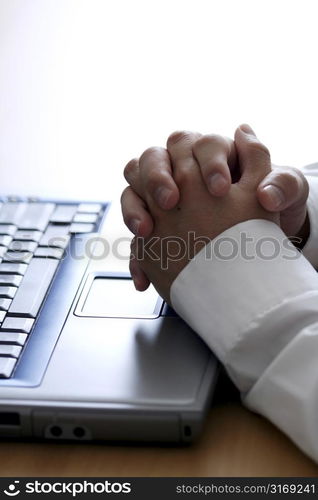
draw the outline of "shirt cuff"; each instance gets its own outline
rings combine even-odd
[[[284,337],[279,335],[279,318],[286,324],[286,316],[291,299],[296,301],[301,297],[315,295],[318,288],[318,275],[308,261],[298,251],[276,224],[265,220],[250,220],[239,224],[225,231],[202,249],[181,272],[172,284],[170,293],[172,305],[176,311],[203,339],[225,366],[229,374],[240,390],[244,392],[249,390],[269,364],[297,333],[297,325],[291,324],[289,329],[284,328]]]

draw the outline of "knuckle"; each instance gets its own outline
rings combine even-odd
[[[205,164],[201,166],[203,176],[211,175],[209,174],[213,173],[222,173],[223,175],[227,173],[226,170],[225,165],[220,160],[216,158],[217,159],[212,159],[208,160]]]
[[[282,172],[277,174],[276,181],[279,184],[283,186],[293,193],[297,192],[299,187],[299,183],[298,178],[293,174],[295,173],[287,172]]]
[[[167,140],[167,147],[170,147],[175,145],[179,143],[179,142],[190,141],[192,137],[193,133],[185,130],[178,130],[180,131],[175,131],[171,134],[169,136]]]
[[[267,156],[269,159],[270,157],[270,152],[268,148],[261,142],[256,138],[252,137],[249,142],[249,146],[252,151],[257,155],[262,156]]]
[[[215,134],[206,134],[198,139],[195,143],[194,146],[195,149],[199,149],[213,146],[217,146],[226,150],[228,150],[228,141],[223,137],[219,135]]]
[[[308,183],[307,179],[304,174],[299,168],[293,167],[286,167],[285,173],[291,175],[295,177],[300,185],[308,187]]]
[[[187,166],[187,165],[182,166],[180,165],[174,174],[174,179],[177,185],[181,191],[183,191],[188,188],[190,189],[194,186],[197,181],[197,171],[195,168]]]
[[[130,229],[129,225],[130,219],[128,212],[127,214],[124,207],[122,210],[122,212],[123,220],[126,227],[130,230]]]
[[[131,176],[138,168],[139,160],[136,158],[134,158],[127,163],[124,169],[124,176],[127,181]]]
[[[163,183],[165,183],[166,177],[162,171],[158,169],[159,170],[152,169],[149,173],[149,174],[145,179],[145,181],[146,189],[150,191],[150,192],[154,192],[158,187],[158,186],[162,186]]]
[[[126,211],[125,207],[123,207],[122,210],[122,214],[124,223],[129,230],[130,230],[129,224],[131,219],[130,215]]]
[[[146,160],[149,161],[149,157],[154,157],[156,158],[161,155],[164,150],[163,148],[155,146],[154,146],[146,149],[142,154],[139,161],[142,163]]]
[[[127,195],[129,195],[129,192],[131,188],[128,185],[123,191],[120,198],[120,202],[123,209],[125,206],[126,201],[127,199]]]
[[[309,192],[309,185],[307,179],[299,169],[292,167],[290,167],[284,171],[278,172],[276,177],[277,183],[281,184],[291,195],[296,195],[298,194],[307,197]]]
[[[131,193],[132,195],[132,190],[129,186],[124,189],[124,190],[121,195],[120,199],[122,215],[125,224],[130,230],[130,226],[131,220],[133,218],[134,214],[138,212],[138,205],[133,206],[132,202]]]

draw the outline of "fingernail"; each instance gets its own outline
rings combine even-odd
[[[247,124],[242,124],[241,126],[240,124],[240,129],[245,133],[250,134],[255,136],[256,135],[252,128]]]
[[[219,194],[225,187],[228,183],[226,179],[223,175],[219,173],[215,173],[208,178],[208,183],[209,189],[212,193],[213,194]]]
[[[133,234],[137,235],[138,233],[139,228],[140,224],[140,220],[138,219],[132,219],[129,224],[129,227]]]
[[[166,208],[167,205],[170,197],[172,193],[172,190],[168,188],[162,186],[158,188],[157,189],[154,194],[155,198],[157,202],[162,208]]]
[[[272,204],[272,208],[276,208],[276,209],[283,205],[285,201],[285,197],[283,192],[279,187],[272,185],[268,185],[263,188],[263,189],[267,194]]]

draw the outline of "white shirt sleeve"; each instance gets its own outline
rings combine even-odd
[[[243,400],[248,407],[264,415],[285,432],[301,448],[318,462],[318,275],[312,266],[294,247],[276,224],[263,220],[253,220],[236,225],[223,233],[200,251],[182,271],[171,286],[171,299],[173,307],[204,340],[224,365],[232,379],[241,392]]]

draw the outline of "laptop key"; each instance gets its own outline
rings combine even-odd
[[[88,233],[94,231],[94,224],[84,223],[73,223],[70,228],[70,232],[79,234],[80,233]]]
[[[63,255],[64,251],[64,250],[60,248],[40,247],[34,252],[34,257],[44,257],[56,259],[61,259]]]
[[[23,346],[25,343],[28,337],[28,335],[24,333],[7,331],[0,331],[0,344],[11,344]]]
[[[0,259],[4,257],[5,253],[7,252],[7,248],[3,246],[0,246]]]
[[[89,203],[81,203],[78,208],[78,212],[81,213],[93,213],[97,214],[101,211],[102,207],[102,205],[101,204]]]
[[[11,345],[1,345],[0,343],[0,357],[4,357],[5,356],[9,357],[18,358],[21,352],[22,348],[21,346]]]
[[[17,315],[26,316],[34,318],[36,317],[58,266],[59,262],[58,260],[45,258],[34,258],[29,265],[24,277],[12,303],[9,310],[9,315]],[[0,273],[1,271],[1,264],[0,266]]]
[[[20,218],[23,214],[27,207],[27,203],[21,202],[22,203],[17,202],[11,203],[4,203],[0,210],[0,224],[9,224],[18,225]]]
[[[12,240],[12,236],[6,235],[1,235],[0,238],[0,245],[3,246],[7,246],[5,247],[9,246]]]
[[[51,215],[56,205],[52,203],[29,203],[26,208],[23,214],[18,221],[18,225],[19,229],[44,231],[49,221]]]
[[[7,298],[0,298],[0,310],[3,311],[7,311],[9,308],[11,304],[12,300]]]
[[[74,222],[77,223],[92,223],[92,224],[96,223],[97,219],[98,219],[98,215],[93,213],[87,213],[89,214],[83,213],[77,213],[74,218]]]
[[[0,286],[0,297],[3,297],[11,299],[15,296],[17,289],[16,287],[10,286]]]
[[[17,229],[16,226],[7,224],[0,224],[0,234],[3,235],[8,235],[13,236],[15,233]]]
[[[15,240],[24,241],[30,241],[39,242],[42,237],[42,234],[44,234],[40,231],[32,231],[22,230],[18,230],[14,235]]]
[[[12,374],[13,371],[17,360],[15,358],[1,357],[0,358],[0,378],[9,378]]]
[[[0,323],[2,323],[6,315],[6,311],[1,310],[0,313]]]
[[[50,219],[51,222],[58,223],[71,223],[75,214],[77,210],[77,205],[58,205],[55,210]]]
[[[0,275],[0,285],[13,286],[17,287],[20,285],[22,278],[23,277],[19,275],[1,274]]]
[[[3,323],[1,329],[9,331],[13,331],[25,333],[29,333],[31,331],[34,321],[35,320],[30,318],[12,317],[6,317],[6,318]]]
[[[33,256],[34,255],[30,252],[29,252],[8,251],[7,251],[5,255],[3,257],[3,262],[18,263],[16,262],[20,263],[29,264]]]
[[[26,271],[28,266],[26,264],[14,263],[1,263],[0,266],[0,273],[7,274],[11,274],[24,275]]]
[[[33,241],[25,241],[13,240],[10,245],[9,248],[10,251],[21,252],[34,252],[37,247],[37,243]]]
[[[45,246],[63,248],[65,249],[69,242],[70,237],[69,234],[70,225],[60,225],[50,224],[47,228],[40,241],[40,246]]]

